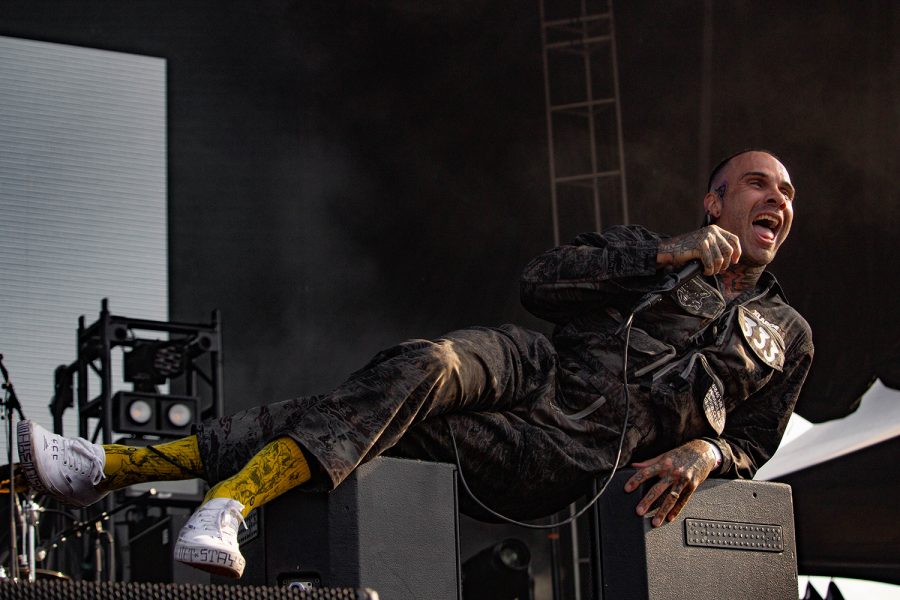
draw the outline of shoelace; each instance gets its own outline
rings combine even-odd
[[[103,472],[103,461],[97,456],[93,450],[92,444],[85,440],[80,438],[68,439],[64,440],[63,459],[63,463],[71,469],[75,470],[82,474],[89,474],[92,485],[96,485],[106,476]]]
[[[247,526],[241,512],[232,506],[227,506],[223,508],[204,508],[202,507],[198,510],[197,517],[200,527],[197,529],[215,529],[220,537],[224,533],[226,527],[233,531],[237,531],[238,523],[246,529]]]

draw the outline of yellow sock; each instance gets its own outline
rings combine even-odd
[[[296,442],[288,437],[281,437],[271,442],[250,459],[244,467],[235,475],[218,483],[206,495],[204,503],[214,498],[232,498],[244,504],[243,516],[247,516],[251,510],[273,499],[292,488],[309,480],[311,476],[309,465]]]
[[[103,445],[106,456],[104,471],[106,478],[97,485],[97,489],[103,491],[112,491],[137,483],[157,481],[189,479],[195,477],[144,447],[133,447],[115,444]],[[185,467],[199,473],[203,474],[203,467],[198,448],[197,437],[192,435],[172,442],[154,445],[158,450]]]

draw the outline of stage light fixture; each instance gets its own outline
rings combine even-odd
[[[144,435],[149,434],[155,434],[157,427],[157,420],[158,408],[155,395],[141,392],[126,392],[122,391],[115,394],[112,399],[113,409],[113,422],[114,430],[118,432]]]
[[[184,371],[185,351],[188,341],[184,340],[165,341],[157,340],[155,341],[142,341],[136,342],[131,351],[124,353],[123,359],[124,375],[124,380],[133,383],[136,391],[147,392],[156,392],[156,386],[164,384],[167,380],[178,376]]]
[[[122,392],[115,393],[113,400],[113,428],[115,432],[141,435],[152,435],[162,437],[180,437],[189,434],[193,425],[199,420],[199,400],[195,397],[166,395],[143,392]]]
[[[531,554],[525,542],[516,538],[508,538],[482,550],[465,561],[462,566],[463,592],[463,600],[498,600],[529,599],[533,598],[533,584],[530,570]]]
[[[165,395],[158,393],[158,386],[184,373],[185,367],[193,355],[207,350],[212,344],[209,336],[185,337],[172,340],[134,340],[130,350],[123,354],[124,380],[134,384],[134,392],[119,392],[113,397],[114,416],[114,430],[118,432],[165,437],[174,437],[188,434],[199,415],[198,399],[191,397]]]
[[[159,421],[158,426],[159,435],[167,437],[178,437],[189,435],[194,424],[199,422],[199,406],[197,398],[180,396],[158,396]]]
[[[150,403],[142,399],[136,399],[128,405],[127,410],[128,416],[131,421],[138,425],[145,425],[150,422],[153,417],[153,409]]]
[[[169,424],[175,427],[182,428],[190,424],[193,420],[193,415],[191,409],[186,404],[180,403],[173,403],[168,409],[166,414]]]

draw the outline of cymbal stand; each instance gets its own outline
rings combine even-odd
[[[18,412],[20,420],[24,420],[24,416],[13,385],[9,378],[9,374],[2,362],[4,356],[0,353],[0,372],[3,378],[2,387],[4,391],[3,400],[3,416],[7,421],[8,428],[7,435],[10,490],[11,500],[15,495],[15,468],[13,460],[13,449],[16,442],[13,411]],[[19,575],[18,560],[16,516],[17,501],[10,501],[10,568],[9,577],[16,580]]]
[[[34,495],[29,492],[21,509],[23,511],[25,519],[25,550],[27,558],[28,574],[28,580],[32,582],[35,581],[37,570],[36,536],[39,519],[39,513],[41,508],[34,500]]]

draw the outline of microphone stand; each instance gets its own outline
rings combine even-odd
[[[39,513],[40,507],[34,500],[34,495],[29,493],[22,508],[25,515],[26,549],[28,572],[28,581],[33,583],[36,579],[37,567],[36,536],[39,518]]]
[[[20,420],[25,420],[20,403],[18,399],[13,385],[9,378],[9,374],[2,362],[4,356],[0,353],[0,372],[3,378],[4,399],[2,403],[4,410],[3,416],[7,419],[8,431],[7,436],[8,442],[8,455],[10,490],[10,577],[15,580],[19,576],[18,559],[16,516],[17,497],[15,495],[15,467],[13,461],[13,448],[16,442],[15,429],[13,425],[14,411],[18,412]],[[28,578],[33,581],[34,573],[32,568]]]

